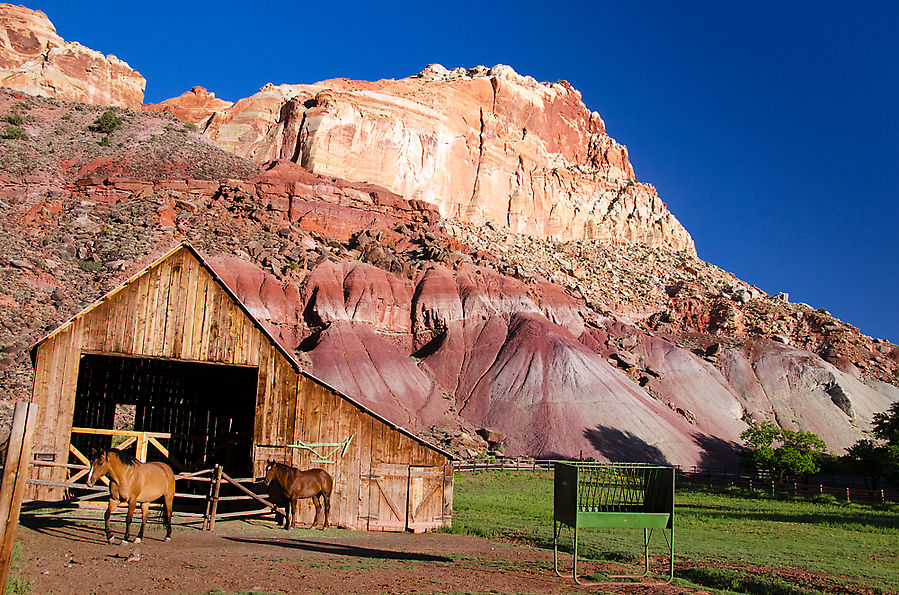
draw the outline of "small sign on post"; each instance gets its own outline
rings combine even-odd
[[[31,438],[37,414],[37,405],[25,402],[18,402],[15,406],[14,415],[0,490],[0,585],[5,586],[7,582],[15,537],[24,490],[29,473],[31,450]]]

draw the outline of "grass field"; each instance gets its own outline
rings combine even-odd
[[[899,593],[899,508],[878,508],[833,502],[774,499],[740,492],[714,493],[679,487],[676,496],[675,529],[676,585],[721,590],[725,592],[792,594],[821,592],[852,593]],[[552,472],[483,471],[456,473],[452,532],[517,541],[544,548],[552,548]],[[579,556],[613,562],[641,560],[642,552],[642,530],[580,530]],[[652,554],[667,553],[661,534],[653,539]],[[563,550],[570,551],[571,537],[566,528],[562,533]]]

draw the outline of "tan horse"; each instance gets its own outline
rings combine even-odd
[[[330,499],[333,487],[333,480],[330,474],[323,469],[317,468],[301,471],[295,468],[269,459],[266,469],[265,484],[269,485],[272,480],[278,481],[284,492],[288,501],[287,508],[287,516],[284,529],[289,529],[295,526],[296,522],[299,500],[303,498],[312,498],[316,513],[311,527],[315,527],[318,522],[321,511],[324,507],[324,522],[322,529],[327,528],[329,521]]]
[[[110,527],[110,516],[120,502],[128,505],[125,533],[123,542],[129,541],[131,523],[136,505],[140,503],[142,514],[141,529],[134,543],[139,543],[143,538],[149,503],[164,497],[166,530],[165,542],[171,539],[172,528],[171,524],[173,499],[175,491],[175,479],[172,469],[164,463],[159,462],[143,463],[130,454],[116,449],[106,449],[93,455],[87,486],[93,486],[104,474],[110,477],[110,500],[105,516],[105,530],[107,540],[112,543],[113,539]]]

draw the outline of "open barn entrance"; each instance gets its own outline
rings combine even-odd
[[[255,412],[258,369],[253,367],[95,354],[86,354],[81,356],[74,408],[73,427],[171,433],[172,437],[164,441],[171,458],[186,470],[204,469],[220,463],[226,472],[244,476],[252,473],[252,441]],[[118,446],[113,436],[72,433],[72,445],[86,454],[92,449]],[[157,451],[149,448],[147,455],[151,461],[165,458]]]

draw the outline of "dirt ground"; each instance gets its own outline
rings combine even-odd
[[[149,524],[142,544],[110,545],[105,541],[101,516],[81,511],[62,514],[23,514],[17,537],[25,548],[12,570],[34,582],[34,594],[143,593],[205,594],[218,590],[228,593],[242,592],[347,594],[390,593],[593,593],[610,589],[575,585],[570,576],[570,556],[563,557],[569,573],[565,578],[556,577],[552,570],[553,552],[466,536],[437,533],[418,534],[296,529],[288,532],[267,521],[230,521],[217,523],[215,533],[201,531],[197,525],[176,524],[171,543],[163,543],[164,529],[160,523]],[[630,586],[624,593],[681,593],[683,588]],[[112,523],[119,541],[123,531],[123,523]],[[597,566],[582,562],[578,569],[588,573]]]

